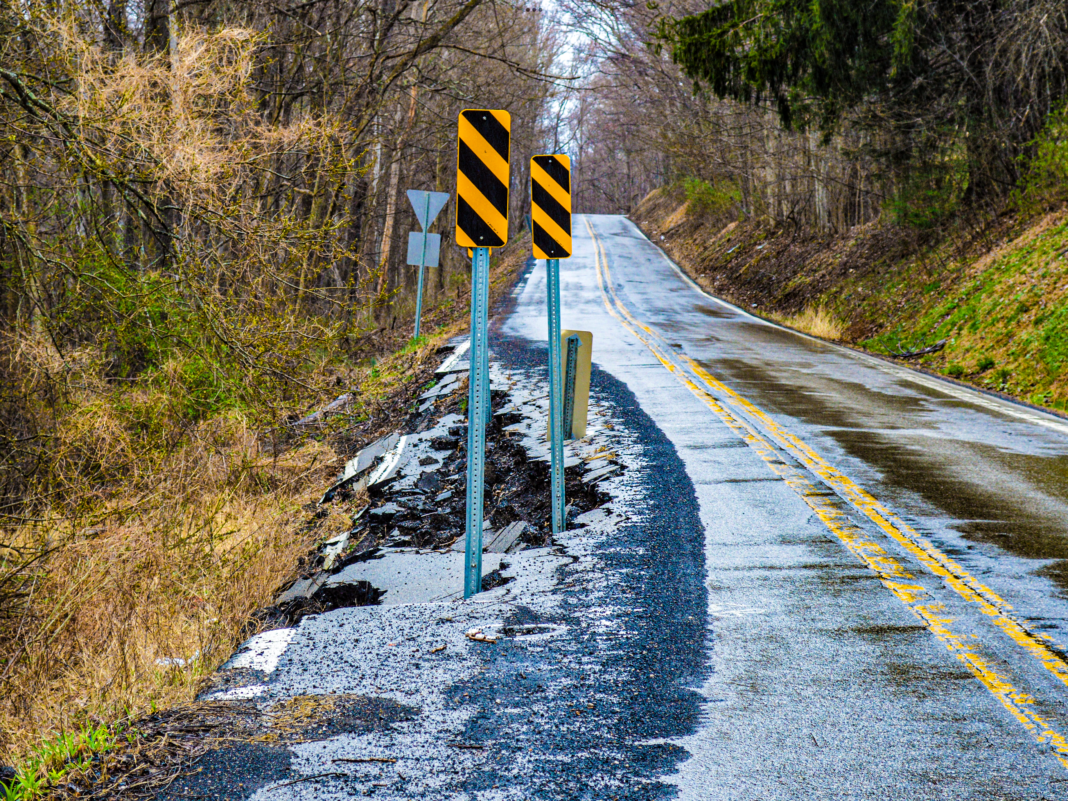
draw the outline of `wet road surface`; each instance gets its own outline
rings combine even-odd
[[[669,799],[764,801],[771,799],[1015,799],[1068,799],[1068,628],[1064,565],[1068,560],[1068,426],[1066,422],[781,329],[705,295],[624,217],[576,216],[573,258],[561,262],[565,327],[593,332],[592,420],[625,470],[603,483],[611,512],[589,513],[547,548],[507,555],[512,583],[470,599],[359,607],[310,616],[244,650],[245,684],[216,697],[249,699],[262,710],[348,708],[298,740],[260,742],[217,751],[161,798],[341,799],[362,796],[393,799]],[[545,401],[545,263],[530,268],[490,339],[495,369],[511,383],[514,403],[529,410]],[[501,635],[492,646],[465,638],[472,625]]]
[[[623,217],[578,218],[575,257],[563,262],[564,326],[593,330],[595,360],[625,384],[678,451],[695,486],[705,531],[710,673],[702,690],[705,702],[699,729],[681,742],[692,754],[674,777],[683,798],[1068,798],[1068,665],[1064,559],[1068,559],[1068,423],[784,330],[704,294]],[[514,323],[532,336],[542,322]],[[535,314],[537,273],[528,286]]]

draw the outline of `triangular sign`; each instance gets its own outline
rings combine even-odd
[[[447,193],[435,192],[430,192],[419,190],[407,190],[407,195],[422,229],[426,231],[446,204],[451,196]]]

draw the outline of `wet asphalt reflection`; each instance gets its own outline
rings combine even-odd
[[[595,361],[632,390],[643,410],[673,443],[695,485],[705,534],[711,669],[700,726],[680,741],[691,756],[670,779],[684,798],[1060,798],[1068,796],[1068,680],[1063,648],[1068,642],[1068,423],[781,329],[701,293],[627,219],[592,215],[576,220],[575,256],[562,264],[565,327],[593,330]],[[826,484],[793,449],[780,447],[768,426],[802,443],[892,513],[935,557],[881,531],[848,494]],[[688,360],[721,381],[740,403],[714,390],[717,402],[770,443],[774,454],[726,425],[685,383],[700,382]],[[537,269],[507,326],[532,338],[544,329]],[[864,548],[871,544],[902,577],[897,585],[863,564],[847,547],[850,536]],[[824,522],[819,513],[854,526],[850,532]],[[743,410],[747,402],[764,415],[758,420]],[[958,572],[941,576],[939,559]]]

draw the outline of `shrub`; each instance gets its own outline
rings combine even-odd
[[[711,182],[698,178],[687,178],[684,183],[686,197],[694,211],[698,213],[721,214],[731,211],[741,200],[741,194],[734,182],[727,179],[721,179]]]
[[[896,223],[902,226],[925,230],[935,229],[949,221],[959,210],[968,186],[968,165],[964,153],[951,151],[939,159],[934,160],[912,170],[902,181],[888,203],[888,207]]]
[[[946,375],[955,378],[959,378],[964,375],[965,369],[961,364],[955,362],[948,365],[945,371]]]
[[[1066,199],[1068,184],[1068,105],[1060,111],[1051,115],[1047,125],[1030,144],[1029,150],[1020,158],[1026,161],[1026,171],[1019,187],[1014,194],[1014,199],[1024,209],[1030,211]]]
[[[977,372],[982,373],[992,368],[995,364],[995,359],[988,357],[981,357],[977,363]]]

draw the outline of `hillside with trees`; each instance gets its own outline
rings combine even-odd
[[[1063,317],[1068,186],[1068,7],[1052,0],[857,4],[836,1],[734,0],[709,6],[681,1],[642,5],[574,2],[572,12],[588,36],[592,69],[571,114],[584,169],[583,203],[592,210],[629,213],[709,289],[767,317],[880,353],[912,357],[915,364],[1038,404],[1068,409]]]
[[[337,438],[372,435],[383,414],[423,372],[423,361],[466,314],[469,262],[450,244],[428,280],[426,340],[409,343],[416,274],[405,263],[407,232],[416,226],[404,190],[454,191],[456,115],[467,106],[509,109],[514,149],[536,153],[546,138],[549,103],[567,79],[558,75],[560,32],[540,9],[478,0],[190,0],[67,0],[45,3],[0,0],[0,556],[0,764],[68,735],[187,699],[248,631],[249,615],[291,577],[310,542],[344,521],[320,521],[306,531],[301,506],[341,464]],[[335,401],[344,413],[314,430],[290,424]],[[524,192],[512,198],[514,234],[520,230]],[[515,185],[527,182],[523,158],[513,160]],[[435,230],[447,230],[451,207],[442,212]]]
[[[415,224],[404,190],[454,191],[456,118],[463,107],[500,108],[512,113],[512,248],[494,254],[495,293],[503,295],[522,267],[528,155],[563,151],[572,157],[575,211],[629,214],[707,288],[769,318],[1055,409],[1068,410],[1068,10],[1063,0],[812,1],[566,0],[554,7],[480,0],[0,0],[0,763],[20,761],[39,748],[43,765],[117,736],[123,721],[186,701],[253,627],[253,616],[296,571],[310,546],[348,521],[314,516],[314,490],[414,395],[441,340],[463,329],[469,290],[468,256],[444,237],[441,266],[429,273],[424,339],[410,340],[416,278],[405,258],[406,234]],[[448,234],[451,205],[432,229]]]

